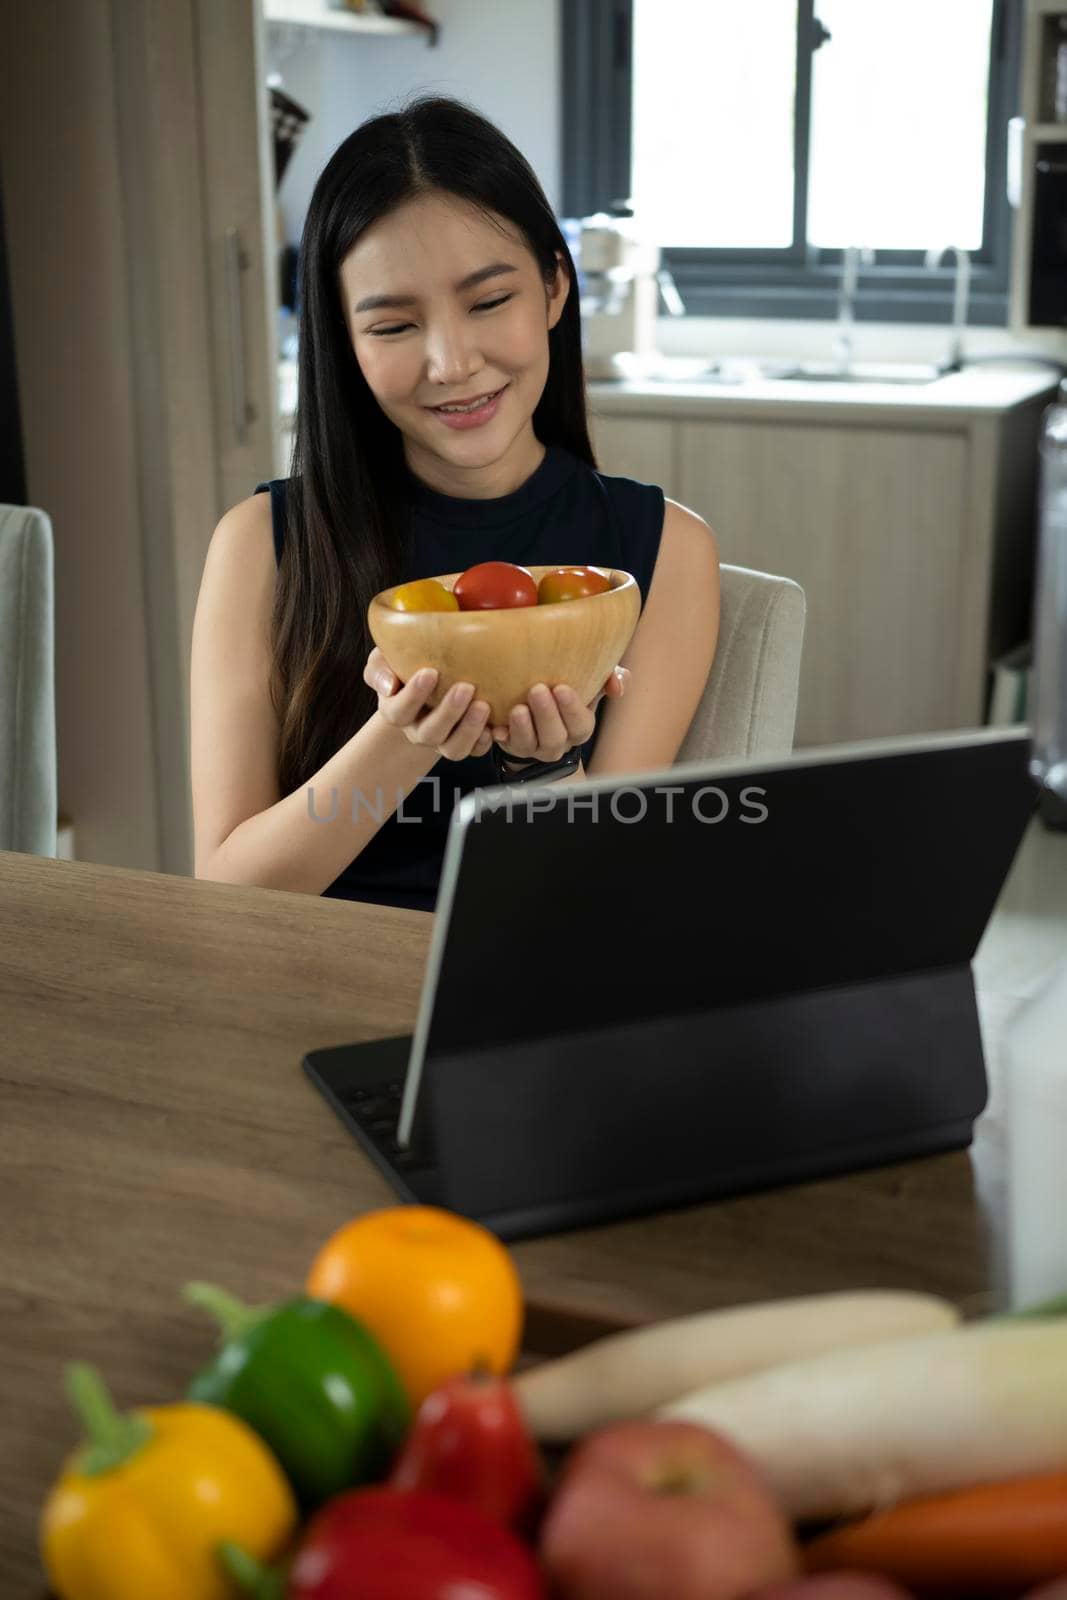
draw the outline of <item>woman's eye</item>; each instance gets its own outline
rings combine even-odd
[[[493,301],[482,303],[472,308],[476,311],[485,311],[499,307],[508,302],[514,296],[509,293]],[[411,324],[403,324],[381,329],[371,330],[374,336],[387,336],[404,331]]]

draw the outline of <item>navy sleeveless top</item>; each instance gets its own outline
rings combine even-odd
[[[628,570],[638,583],[643,611],[653,576],[663,526],[664,492],[659,486],[598,472],[560,446],[549,445],[542,463],[516,491],[493,499],[468,499],[444,495],[412,477],[412,535],[404,580],[461,570],[485,560],[503,560],[522,565],[588,564]],[[440,759],[323,895],[431,911],[435,908],[451,811],[459,796],[496,783],[491,754],[458,761]],[[280,561],[285,534],[288,478],[258,483],[255,492],[270,492],[276,558]],[[606,699],[602,699],[596,713],[599,722],[582,752],[587,771],[592,756]]]

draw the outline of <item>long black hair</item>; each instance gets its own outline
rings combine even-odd
[[[494,124],[458,99],[420,93],[396,111],[365,121],[335,151],[315,184],[304,227],[299,262],[298,394],[285,541],[273,606],[271,694],[281,727],[279,782],[283,796],[303,784],[363,725],[378,703],[362,674],[372,643],[365,619],[371,598],[400,580],[410,520],[411,483],[399,428],[383,413],[358,366],[342,309],[339,267],[366,229],[411,199],[440,191],[474,204],[491,223],[502,217],[518,227],[551,289],[561,255],[571,283],[561,315],[548,334],[550,359],[546,383],[532,420],[537,439],[563,448],[596,468],[587,422],[577,275],[569,249],[538,179],[523,155]]]

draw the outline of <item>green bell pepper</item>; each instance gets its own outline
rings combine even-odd
[[[185,1287],[184,1298],[214,1315],[222,1327],[223,1343],[214,1360],[194,1377],[186,1398],[220,1407],[240,1417],[258,1433],[280,1461],[303,1508],[311,1510],[344,1489],[380,1479],[387,1472],[410,1424],[410,1407],[400,1380],[380,1345],[364,1326],[338,1306],[301,1296],[274,1306],[250,1308],[211,1284],[193,1283]]]

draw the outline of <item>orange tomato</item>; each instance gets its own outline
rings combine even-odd
[[[520,1278],[508,1250],[491,1232],[471,1220],[438,1207],[405,1205],[372,1211],[345,1224],[326,1241],[313,1262],[304,1287],[310,1296],[337,1304],[362,1323],[379,1340],[398,1372],[414,1409],[444,1379],[483,1363],[495,1374],[508,1374],[518,1354],[523,1324],[523,1298]]]
[[[560,568],[545,574],[538,585],[538,604],[555,603],[576,598],[581,598],[606,592],[612,587],[610,581],[606,576],[592,568],[578,566]]]
[[[460,607],[457,597],[437,580],[432,578],[425,578],[401,585],[394,594],[391,608],[403,611],[458,611]]]

